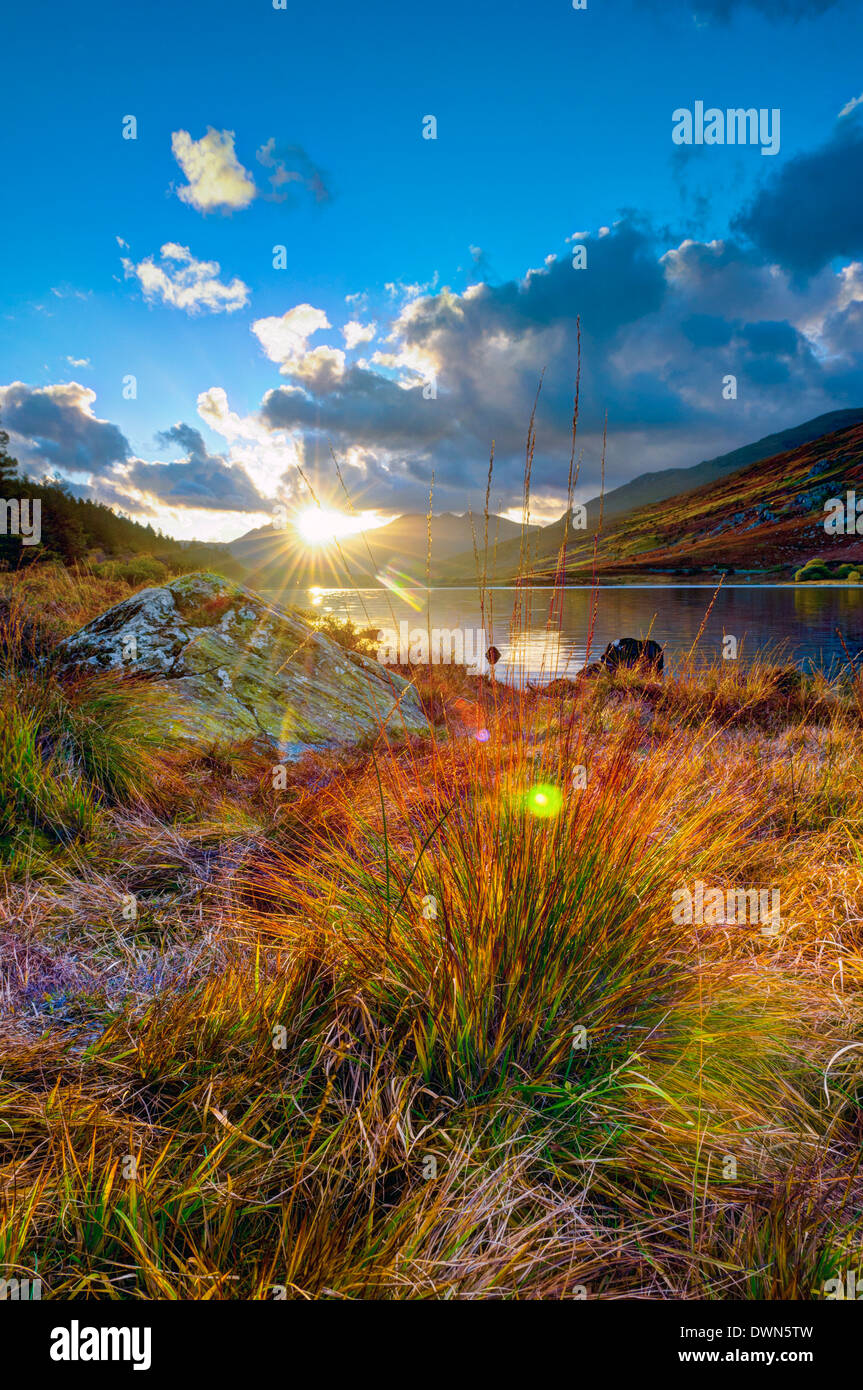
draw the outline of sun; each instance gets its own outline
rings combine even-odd
[[[328,545],[342,536],[362,530],[368,524],[360,517],[355,517],[324,507],[310,506],[297,514],[294,520],[295,528],[306,544],[315,547]]]

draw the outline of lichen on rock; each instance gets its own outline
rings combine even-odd
[[[305,620],[218,575],[197,572],[139,592],[104,613],[61,643],[56,656],[59,670],[121,671],[150,683],[154,716],[167,739],[212,748],[252,739],[265,743],[283,760],[297,759],[308,749],[354,744],[375,736],[385,727],[391,735],[428,732],[428,724],[410,684],[371,659],[343,649],[309,625]]]

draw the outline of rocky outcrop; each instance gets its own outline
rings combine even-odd
[[[163,586],[144,589],[107,611],[61,643],[55,657],[60,671],[118,671],[148,681],[154,714],[167,739],[207,747],[228,745],[250,739],[265,742],[283,759],[296,759],[309,749],[349,745],[374,737],[386,726],[391,736],[429,731],[416,695],[405,680],[368,658],[346,650],[320,634],[298,616],[217,575],[199,573],[176,578]]]

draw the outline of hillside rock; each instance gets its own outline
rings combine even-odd
[[[302,619],[215,574],[199,573],[176,578],[163,586],[144,589],[102,614],[61,643],[56,656],[59,672],[117,670],[148,681],[155,714],[167,739],[205,747],[230,745],[250,738],[267,744],[283,759],[296,759],[309,749],[347,745],[376,735],[385,724],[391,735],[429,732],[416,695],[407,682],[369,658],[348,651],[317,632]]]

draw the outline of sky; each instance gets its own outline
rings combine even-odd
[[[315,497],[373,520],[427,508],[432,480],[434,511],[482,509],[493,440],[492,506],[515,517],[521,508],[527,427],[536,400],[531,519],[549,522],[565,507],[580,330],[579,501],[599,492],[605,423],[607,488],[648,470],[692,464],[832,409],[863,404],[863,7],[851,0],[677,0],[670,6],[623,0],[439,3],[300,4],[298,0],[149,2],[146,8],[84,2],[15,7],[4,20],[3,255],[0,259],[0,419],[28,475],[54,477],[176,537],[227,541]],[[725,111],[739,108],[765,114],[746,142],[729,143]],[[712,133],[695,144],[696,103],[703,103]]]

